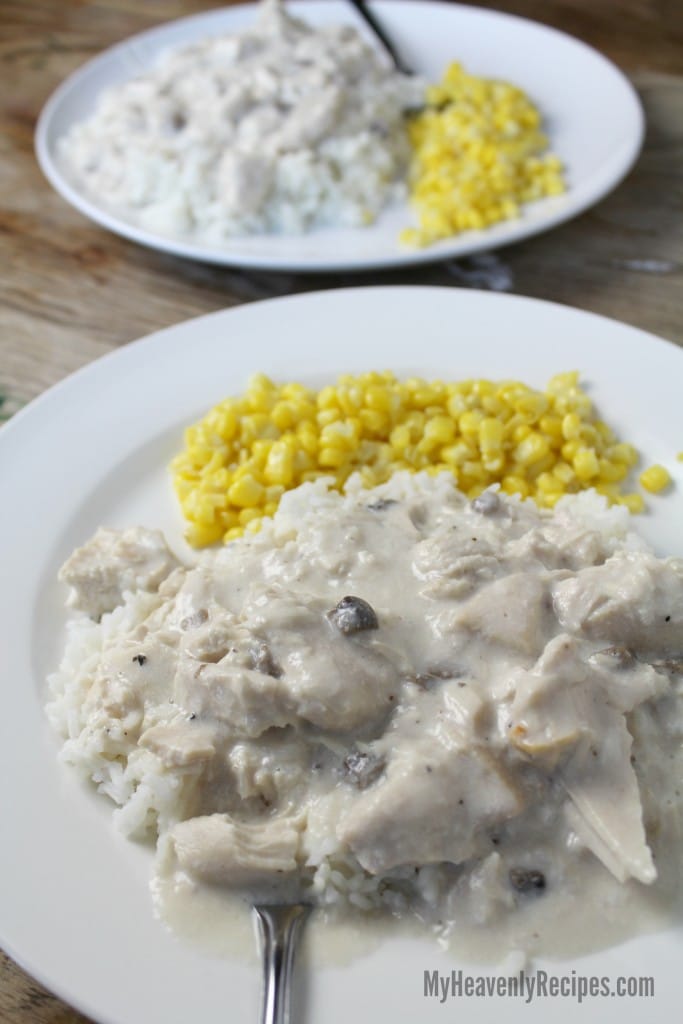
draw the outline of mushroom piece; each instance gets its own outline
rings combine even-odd
[[[525,894],[544,891],[546,884],[546,879],[544,874],[539,870],[516,867],[509,870],[509,875],[510,883],[515,890],[520,893]]]
[[[385,759],[368,752],[355,751],[346,756],[343,762],[343,773],[345,778],[359,789],[364,790],[374,783],[381,775],[385,767]]]
[[[361,631],[378,629],[379,625],[376,613],[370,604],[363,599],[356,596],[345,596],[336,606],[333,610],[327,613],[329,619],[343,634],[348,635]]]

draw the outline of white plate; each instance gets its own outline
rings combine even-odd
[[[523,298],[435,288],[374,288],[316,293],[253,304],[172,327],[96,361],[42,396],[0,430],[0,479],[3,483],[3,529],[0,535],[0,619],[3,693],[0,725],[0,944],[46,985],[104,1024],[218,1024],[256,1021],[260,973],[254,960],[223,962],[177,941],[154,919],[147,887],[152,855],[114,833],[109,802],[91,793],[57,763],[57,743],[44,717],[45,674],[56,665],[62,641],[64,592],[54,580],[60,562],[100,524],[162,526],[177,547],[182,528],[165,467],[181,443],[182,429],[223,396],[240,391],[253,370],[319,385],[343,372],[388,367],[407,375],[518,377],[541,387],[555,371],[576,367],[604,417],[642,450],[646,459],[665,462],[678,477],[673,494],[651,500],[652,513],[637,520],[659,551],[683,554],[683,466],[674,457],[683,440],[680,388],[683,354],[673,346],[633,328],[575,310]],[[319,969],[310,980],[308,1021],[411,1024],[445,1018],[446,1008],[423,997],[423,970],[456,966],[429,941],[396,937],[349,965]],[[647,1003],[649,1020],[673,1019],[680,999],[681,934],[666,932],[561,967],[611,976],[623,974],[654,975],[657,1000]],[[585,1003],[581,1020],[636,1021],[644,1008],[639,1000]],[[535,1020],[542,1007],[511,1000],[504,1008],[509,1022]],[[485,1000],[466,1000],[467,1021],[491,1021],[491,1005]],[[576,1003],[569,999],[552,1006],[557,1021],[575,1021]]]
[[[241,30],[254,19],[254,5],[233,7],[179,20],[136,36],[108,50],[75,73],[57,89],[42,112],[36,131],[36,151],[43,171],[56,190],[86,216],[122,236],[169,253],[217,264],[305,271],[354,270],[421,263],[501,247],[557,225],[597,202],[623,178],[638,154],[643,138],[643,114],[636,94],[624,76],[600,54],[574,38],[537,23],[501,13],[428,0],[379,0],[371,5],[407,62],[431,80],[439,79],[448,63],[457,59],[474,75],[504,78],[522,87],[541,109],[552,147],[566,165],[568,193],[530,205],[519,220],[504,223],[482,232],[469,232],[420,251],[398,246],[398,232],[411,221],[407,205],[388,209],[373,226],[365,229],[326,229],[299,236],[240,237],[221,247],[170,238],[144,230],[91,198],[70,182],[56,158],[56,141],[76,122],[91,114],[100,91],[127,80],[152,65],[161,52],[215,33]],[[368,32],[350,5],[342,0],[300,0],[288,6],[311,23],[352,22]]]

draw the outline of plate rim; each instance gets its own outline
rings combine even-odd
[[[175,333],[178,329],[223,318],[228,314],[258,306],[295,303],[330,293],[344,294],[364,292],[391,293],[408,291],[417,292],[453,293],[463,296],[478,296],[491,303],[529,305],[557,310],[584,320],[619,326],[646,341],[683,353],[683,346],[649,330],[609,316],[566,303],[517,293],[492,291],[482,288],[411,283],[381,285],[363,284],[340,287],[319,288],[307,291],[278,295],[225,307],[178,321],[114,347],[72,371],[37,395],[19,409],[0,428],[0,456],[5,446],[3,439],[39,405],[52,399],[53,394],[77,379],[84,378],[111,360],[134,358],[129,355],[131,351],[135,353],[163,342],[163,337]]]
[[[683,353],[683,346],[649,330],[606,315],[558,301],[515,293],[491,291],[487,289],[445,285],[404,283],[380,285],[368,284],[323,288],[274,296],[224,307],[178,321],[116,346],[72,371],[42,391],[14,413],[0,428],[0,456],[5,446],[3,439],[39,405],[52,400],[54,393],[75,381],[84,378],[110,360],[127,359],[131,350],[135,353],[162,343],[165,336],[175,333],[178,329],[223,318],[228,314],[258,306],[295,303],[330,293],[344,294],[364,292],[391,293],[408,291],[417,292],[453,293],[463,296],[478,296],[491,303],[529,305],[557,310],[584,320],[619,326],[648,342]]]

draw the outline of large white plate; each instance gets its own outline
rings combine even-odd
[[[642,450],[646,459],[665,462],[678,474],[677,487],[670,496],[651,499],[652,512],[638,522],[659,551],[683,554],[683,466],[673,458],[683,439],[683,411],[679,400],[683,354],[673,346],[633,328],[575,310],[522,298],[436,288],[371,288],[317,293],[254,304],[174,326],[91,364],[42,396],[0,430],[0,479],[3,485],[3,529],[0,535],[0,621],[3,687],[0,722],[0,943],[45,984],[104,1024],[215,1024],[256,1021],[260,974],[254,959],[222,961],[180,943],[154,919],[147,887],[152,855],[114,833],[109,802],[94,795],[57,764],[57,744],[44,718],[45,675],[55,666],[62,642],[64,590],[55,583],[56,569],[74,546],[88,538],[99,524],[161,526],[179,546],[182,528],[165,467],[181,443],[182,428],[223,396],[240,391],[253,370],[319,385],[344,372],[375,368],[448,377],[518,377],[540,387],[556,371],[576,367],[603,415]],[[321,968],[309,980],[307,1021],[410,1024],[445,1018],[446,1008],[423,997],[423,970],[457,966],[429,941],[396,937],[348,965]],[[648,1020],[672,1019],[680,1001],[681,932],[638,939],[560,968],[607,975],[654,975],[657,999],[647,1003]],[[637,1021],[644,1007],[639,1000],[602,1001],[582,1006],[582,1020]],[[544,1007],[511,1000],[504,1007],[509,1022],[534,1020]],[[492,1021],[493,1005],[488,1000],[466,1000],[467,1021]],[[557,1021],[575,1021],[576,1004],[570,1000],[553,1004]]]
[[[371,5],[408,63],[432,80],[438,79],[449,62],[458,59],[474,74],[506,79],[524,88],[542,110],[551,144],[566,166],[568,193],[530,205],[518,221],[511,221],[482,232],[470,232],[421,251],[398,246],[398,233],[410,221],[410,211],[403,205],[387,210],[375,225],[365,229],[319,230],[303,236],[265,236],[236,238],[222,247],[169,238],[143,229],[87,195],[70,181],[56,157],[56,141],[75,123],[90,114],[102,89],[121,83],[152,64],[161,52],[215,33],[240,30],[254,19],[254,5],[245,5],[186,18],[146,32],[109,49],[76,72],[56,90],[40,116],[36,134],[37,155],[45,175],[66,200],[91,219],[128,238],[163,251],[211,263],[307,271],[349,270],[425,262],[500,247],[555,226],[597,202],[624,177],[640,149],[643,133],[643,115],[637,96],[625,77],[599,53],[579,41],[543,25],[501,13],[428,0],[379,0]],[[337,0],[300,0],[289,5],[293,11],[313,23],[352,22],[367,31],[350,4]]]

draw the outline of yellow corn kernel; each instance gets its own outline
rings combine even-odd
[[[465,461],[462,465],[462,472],[474,482],[480,481],[478,482],[486,483],[486,475],[484,472],[481,462],[469,460],[471,461]]]
[[[508,494],[517,494],[524,498],[528,497],[530,492],[529,485],[525,479],[517,475],[509,475],[504,477],[501,483],[501,489]]]
[[[626,506],[630,512],[637,514],[642,513],[645,508],[645,503],[642,495],[635,493],[623,495],[617,499],[618,504]]]
[[[617,503],[620,496],[620,491],[617,483],[602,482],[598,482],[593,484],[593,485],[598,493],[608,498],[611,503]]]
[[[539,474],[535,482],[536,490],[542,493],[555,493],[559,495],[563,493],[562,484],[554,474],[546,471]]]
[[[583,481],[587,481],[599,475],[600,467],[596,454],[592,449],[580,447],[577,451],[572,461],[572,465],[579,480]]]
[[[239,525],[244,526],[256,519],[260,519],[262,515],[262,510],[259,508],[242,508],[238,515]]]
[[[372,434],[381,435],[385,433],[388,421],[387,413],[370,408],[360,410],[358,418],[360,423],[363,434]]]
[[[479,429],[479,442],[483,452],[497,451],[502,447],[505,431],[504,425],[497,419],[491,417],[487,417],[480,422]]]
[[[609,483],[613,483],[621,481],[627,476],[629,471],[628,466],[623,463],[613,462],[605,458],[599,458],[599,465],[600,469],[599,472],[600,480]]]
[[[227,441],[233,438],[237,432],[238,422],[237,416],[232,407],[228,406],[220,409],[217,419],[216,428],[223,441]]]
[[[579,439],[583,445],[595,449],[599,449],[601,446],[601,439],[597,431],[589,424],[583,423],[579,432]]]
[[[263,470],[263,476],[266,483],[270,485],[280,485],[286,488],[291,484],[294,476],[294,457],[292,448],[281,439],[272,445]]]
[[[340,417],[340,411],[336,408],[328,408],[330,407],[319,410],[316,416],[316,420],[319,426],[323,427],[332,423],[339,421]]]
[[[527,472],[529,479],[534,480],[542,473],[551,470],[555,464],[556,458],[554,452],[548,451],[547,454],[537,460],[527,467]]]
[[[463,441],[459,441],[452,445],[446,446],[441,449],[440,458],[450,466],[458,466],[463,464],[470,459],[474,453],[473,449]]]
[[[531,426],[525,423],[519,423],[515,414],[508,425],[508,430],[511,430],[512,440],[516,443],[520,443],[530,435],[532,431]]]
[[[326,386],[319,391],[316,397],[316,405],[319,410],[338,409],[337,389],[332,386]]]
[[[394,405],[395,394],[386,387],[378,386],[370,386],[365,393],[364,400],[366,405],[369,409],[385,413],[389,413],[392,409]]]
[[[611,459],[615,461],[624,463],[628,466],[633,466],[637,464],[638,460],[638,454],[631,444],[624,443],[616,443],[607,450],[606,455]]]
[[[551,415],[545,415],[540,418],[539,423],[540,429],[547,438],[551,438],[559,441],[563,438],[562,422],[558,417]]]
[[[407,411],[403,421],[405,425],[409,428],[411,435],[411,440],[414,442],[420,439],[423,435],[426,418],[424,412],[410,408],[410,406],[407,406]]]
[[[251,451],[252,459],[261,469],[264,466],[274,443],[271,439],[260,439],[253,442]],[[221,469],[216,469],[216,474],[220,473]]]
[[[546,456],[549,452],[549,446],[547,440],[541,435],[535,432],[531,432],[528,436],[523,439],[517,446],[514,452],[515,461],[524,466],[529,466]]]
[[[395,427],[391,432],[389,439],[390,444],[392,448],[399,452],[403,451],[411,444],[411,432],[409,427],[405,423]]]
[[[247,508],[255,506],[262,500],[264,493],[264,487],[250,475],[246,475],[241,477],[228,489],[227,496],[230,503],[240,508]]]
[[[544,492],[537,490],[534,495],[534,498],[542,508],[553,508],[562,496],[561,492],[549,491]]]
[[[665,467],[659,464],[656,464],[649,467],[640,474],[639,478],[639,482],[644,489],[652,493],[657,493],[663,490],[671,484],[671,476]]]
[[[351,451],[357,446],[360,434],[359,421],[348,420],[344,421],[336,421],[330,424],[323,426],[320,436],[320,442],[323,447],[332,446],[340,448],[347,451]]]
[[[185,503],[184,510],[187,511],[195,522],[202,526],[212,526],[216,521],[216,514],[214,506],[207,500],[207,496],[203,494],[193,494]]]
[[[250,410],[256,413],[268,414],[272,406],[272,395],[264,390],[256,389],[247,393],[247,405]]]
[[[243,416],[240,422],[240,431],[242,443],[248,443],[256,439],[274,435],[269,433],[274,427],[270,420],[270,416],[262,412],[256,412],[249,415]]]
[[[368,467],[362,467],[361,471],[361,476],[364,486],[370,488],[376,486],[383,481],[381,474],[378,474]]]
[[[447,413],[453,420],[458,421],[460,417],[468,408],[465,396],[459,392],[454,392],[448,399],[446,407]]]
[[[578,386],[579,380],[579,376],[578,371],[569,371],[556,374],[551,377],[547,385],[546,391],[550,394],[558,394]]]
[[[296,433],[298,442],[303,450],[309,455],[313,457],[317,455],[319,444],[319,435],[311,421],[306,421],[298,426]]]
[[[547,411],[549,403],[547,398],[541,394],[531,392],[520,397],[515,403],[515,411],[524,418],[525,422],[532,423],[538,419]]]
[[[279,401],[273,407],[270,412],[270,418],[274,425],[281,431],[288,430],[296,424],[296,412],[293,403],[286,401]]]
[[[555,464],[552,471],[554,475],[562,486],[566,487],[576,479],[573,467],[563,460],[559,460]]]
[[[363,403],[363,396],[362,391],[358,386],[351,385],[351,386],[339,389],[338,400],[341,410],[348,416],[354,415],[361,407]]]
[[[191,523],[188,529],[187,538],[189,543],[196,547],[203,547],[214,543],[221,538],[223,531],[220,524],[215,524],[211,527],[205,529],[196,523]]]
[[[614,433],[608,425],[602,421],[595,421],[594,426],[604,444],[613,444],[615,440]]]
[[[581,426],[581,418],[574,412],[569,412],[562,417],[561,426],[562,436],[568,441],[574,440],[579,438]]]
[[[319,464],[324,467],[335,468],[339,468],[345,464],[346,456],[342,449],[335,447],[325,447],[320,450],[318,457]],[[304,473],[304,479],[307,477]]]
[[[571,463],[579,450],[581,446],[578,440],[573,440],[564,443],[561,448],[561,453],[562,457],[566,462]]]
[[[455,437],[456,426],[451,417],[442,415],[437,415],[426,422],[424,430],[424,439],[434,444],[435,446],[447,444]]]
[[[484,418],[481,412],[477,410],[468,410],[459,417],[458,424],[460,432],[466,437],[473,437],[478,436],[480,424]]]
[[[494,394],[483,395],[481,402],[481,408],[487,415],[495,417],[504,423],[511,417],[511,409],[499,398]]]

